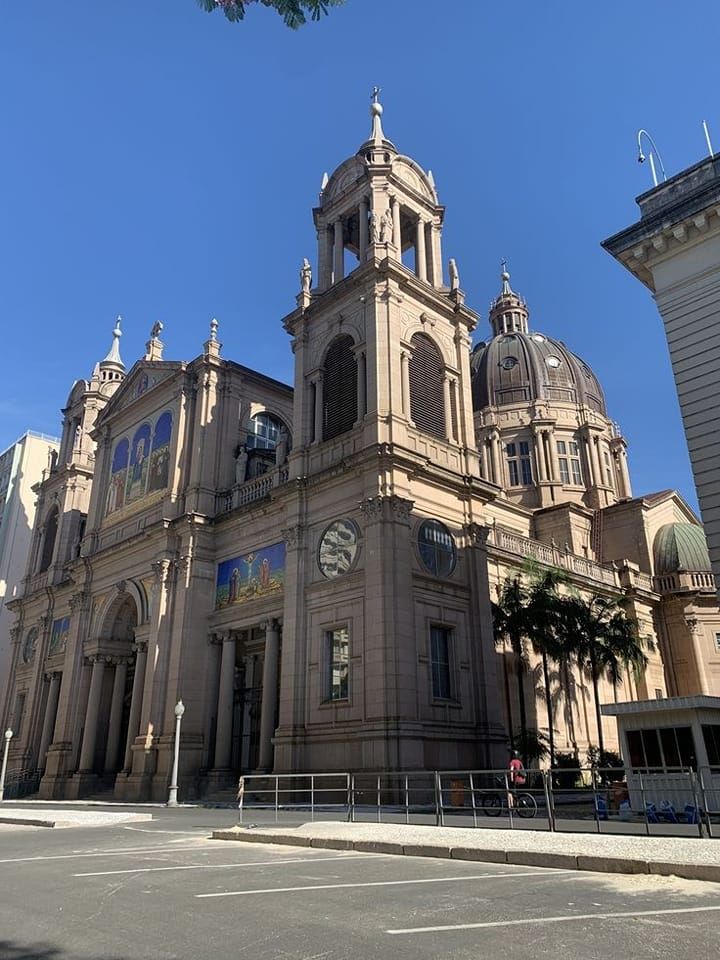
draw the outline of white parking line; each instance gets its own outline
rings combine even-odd
[[[543,877],[552,878],[560,874],[577,873],[571,870],[548,870],[540,872],[488,873],[477,875],[403,880],[310,885],[281,888],[258,889],[194,895],[199,899],[260,895],[293,892],[350,888],[377,887],[395,886],[436,883],[465,882],[475,880],[493,879],[507,877]]]
[[[126,850],[92,852],[94,853],[76,853],[61,855],[40,856],[19,858],[0,859],[0,864],[19,863],[28,863],[59,860],[103,857],[128,856],[143,854],[154,854],[172,852],[183,850],[192,850],[197,851],[198,845],[183,847],[174,846],[170,848],[166,846],[160,847],[137,848]]]
[[[628,912],[608,912],[587,914],[503,920],[449,925],[443,925],[398,929],[389,929],[384,932],[393,935],[405,935],[498,927],[596,920],[605,920],[619,918],[632,918],[720,911],[720,905],[706,906]]]
[[[174,871],[183,871],[205,869],[245,868],[281,864],[324,862],[338,860],[354,860],[364,858],[378,858],[378,854],[370,853],[366,854],[358,853],[349,855],[338,855],[330,857],[301,857],[290,859],[271,860],[261,861],[212,864],[200,864],[128,869],[122,870],[79,873],[72,874],[73,877],[93,877]],[[392,855],[384,855],[388,858]]]

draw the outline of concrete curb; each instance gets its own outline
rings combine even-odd
[[[26,818],[6,817],[0,817],[0,823],[4,824],[15,825],[34,826],[39,827],[54,828],[56,825],[56,821],[52,820],[46,820]]]
[[[546,852],[493,849],[482,849],[471,847],[418,844],[403,844],[390,842],[325,838],[314,838],[286,833],[265,833],[252,829],[235,829],[213,831],[212,839],[229,840],[251,843],[266,843],[384,854],[446,858],[474,861],[609,873],[672,876],[688,879],[720,883],[720,865],[715,865],[652,861],[631,858],[605,857]]]

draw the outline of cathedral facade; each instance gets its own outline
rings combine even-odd
[[[512,658],[494,644],[491,605],[500,585],[532,559],[565,569],[575,590],[619,597],[656,645],[645,675],[602,690],[608,701],[720,692],[720,620],[702,529],[690,509],[674,491],[633,498],[623,437],[609,418],[598,378],[565,345],[530,328],[528,308],[505,273],[490,313],[491,337],[471,346],[480,317],[466,303],[454,260],[444,277],[442,247],[443,211],[432,175],[398,151],[382,130],[380,103],[373,102],[371,137],[324,182],[314,217],[318,238],[317,277],[305,260],[295,309],[283,319],[296,360],[293,388],[224,358],[214,321],[201,355],[188,363],[164,360],[161,325],[154,326],[143,357],[128,372],[120,358],[118,323],[107,358],[73,388],[65,408],[60,453],[40,485],[32,550],[21,596],[14,601],[13,661],[5,719],[13,728],[11,770],[36,773],[42,798],[69,798],[112,790],[117,799],[165,799],[171,772],[176,702],[184,701],[179,788],[184,799],[220,790],[244,772],[458,769],[504,766],[516,709]],[[559,688],[556,747],[583,752],[597,737],[584,679],[576,677],[577,696]],[[538,730],[548,725],[531,686],[527,714]],[[605,743],[617,742],[609,719]]]

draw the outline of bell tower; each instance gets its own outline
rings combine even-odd
[[[329,176],[323,175],[319,204],[313,212],[317,235],[317,276],[314,284],[309,261],[304,262],[297,310],[284,319],[285,327],[292,336],[295,355],[295,447],[292,459],[297,475],[306,475],[348,453],[376,443],[398,444],[464,474],[479,476],[473,429],[469,358],[470,335],[479,317],[465,305],[455,261],[449,260],[449,284],[444,283],[442,260],[442,231],[445,209],[439,202],[433,174],[399,151],[382,129],[383,110],[376,87],[372,93],[370,137]],[[331,442],[342,447],[336,454],[326,446]]]

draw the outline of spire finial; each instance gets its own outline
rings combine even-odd
[[[122,316],[118,314],[116,319],[114,328],[112,332],[113,340],[111,347],[106,357],[104,358],[103,363],[115,363],[124,366],[123,362],[120,355],[119,346],[120,337],[122,336],[121,326]]]
[[[219,323],[216,318],[212,318],[210,322],[210,340],[214,342],[217,341],[217,334]]]
[[[513,293],[510,286],[510,275],[508,269],[508,263],[506,257],[501,260],[501,276],[502,286],[501,295],[509,295]]]
[[[382,89],[374,85],[371,96],[371,101],[370,114],[372,118],[372,123],[371,140],[376,143],[381,143],[384,138],[381,119],[383,111],[382,105],[379,101],[379,96]]]

